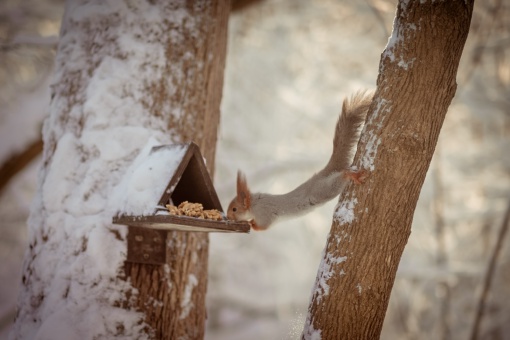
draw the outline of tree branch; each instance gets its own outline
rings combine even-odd
[[[0,169],[0,193],[13,177],[21,171],[33,160],[42,152],[43,144],[42,140],[39,139],[28,146],[25,150],[20,153],[14,155],[5,163],[4,163]]]
[[[486,272],[483,284],[482,292],[479,299],[472,330],[470,338],[472,340],[477,340],[479,337],[481,321],[485,310],[486,302],[495,272],[496,266],[501,253],[502,246],[509,228],[510,222],[510,200],[509,202],[502,223],[499,230],[494,248],[488,266],[487,272]]]

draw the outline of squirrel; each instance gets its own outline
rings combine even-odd
[[[374,95],[360,92],[355,94],[349,99],[343,101],[342,110],[337,122],[333,143],[333,151],[329,161],[325,167],[305,182],[293,190],[285,194],[275,195],[264,193],[251,193],[248,187],[245,175],[239,170],[237,176],[237,194],[228,207],[227,216],[229,220],[248,221],[254,230],[266,230],[278,219],[286,217],[295,217],[308,212],[314,208],[325,203],[338,196],[343,190],[349,180],[357,184],[362,184],[368,173],[364,170],[355,171],[350,169],[354,151],[360,136],[360,131],[365,122],[367,111]]]

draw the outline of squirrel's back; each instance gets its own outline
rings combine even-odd
[[[372,101],[373,93],[359,92],[345,99],[342,106],[342,111],[337,122],[333,143],[333,150],[332,155],[328,163],[324,169],[325,172],[336,171],[340,171],[349,168],[352,162],[353,152],[360,136],[361,128],[365,121],[368,109]]]

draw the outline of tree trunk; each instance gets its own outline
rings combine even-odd
[[[167,236],[167,243],[173,246],[167,250],[167,266],[152,266],[140,264],[126,263],[126,274],[139,292],[137,306],[146,313],[146,321],[155,332],[156,339],[200,339],[204,337],[206,314],[205,302],[207,285],[208,265],[208,233],[171,232]],[[203,11],[189,11],[198,26],[199,37],[194,37],[194,31],[184,31],[182,44],[167,46],[169,64],[177,63],[186,55],[193,55],[192,64],[186,65],[188,76],[194,77],[193,81],[178,85],[181,91],[180,95],[172,98],[171,105],[182,110],[186,114],[180,116],[178,120],[170,122],[170,128],[178,127],[178,138],[182,141],[193,140],[199,145],[207,162],[208,168],[212,177],[214,172],[214,158],[216,146],[220,104],[223,85],[223,74],[225,62],[228,17],[230,9],[229,1],[205,1]],[[170,94],[166,92],[165,79],[153,88],[160,98],[159,105],[164,106]],[[155,300],[163,302],[158,304],[146,303]],[[185,300],[191,292],[191,300]],[[205,65],[201,70],[198,65]]]
[[[314,286],[302,339],[374,339],[379,338],[399,262],[410,232],[413,214],[426,173],[429,166],[443,121],[456,89],[456,75],[460,57],[468,34],[474,1],[404,1],[400,0],[396,14],[392,35],[381,58],[377,88],[361,138],[354,164],[369,171],[369,179],[362,185],[348,187],[340,198]]]
[[[206,314],[205,299],[207,282],[208,236],[204,233],[173,232],[168,234],[167,265],[155,266],[126,263],[126,227],[111,225],[116,205],[112,198],[119,190],[120,180],[141,149],[156,144],[166,144],[194,140],[200,147],[212,175],[213,170],[226,49],[226,38],[230,1],[169,2],[165,1],[134,2],[128,1],[67,1],[56,60],[50,115],[43,130],[44,152],[39,186],[29,221],[29,248],[25,260],[17,315],[11,338],[20,339],[39,337],[45,339],[134,338],[203,339]]]

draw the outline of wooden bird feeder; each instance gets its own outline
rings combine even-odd
[[[160,189],[156,188],[155,193],[159,198],[149,205],[155,207],[151,214],[132,214],[121,211],[113,219],[113,224],[128,225],[128,248],[127,261],[131,262],[153,264],[166,264],[166,238],[168,231],[175,230],[189,232],[249,233],[250,227],[249,222],[242,222],[230,221],[225,218],[221,220],[211,220],[178,215],[170,215],[166,207],[168,203],[176,206],[185,201],[202,204],[204,209],[216,209],[224,215],[222,208],[210,176],[198,147],[195,143],[186,143],[160,146],[154,147],[148,155],[137,168],[137,178],[143,178],[147,176],[154,176],[154,161],[171,154],[174,162],[179,162],[175,169],[169,169],[166,174],[170,178],[161,178],[162,185]],[[132,187],[137,183],[130,183]]]

